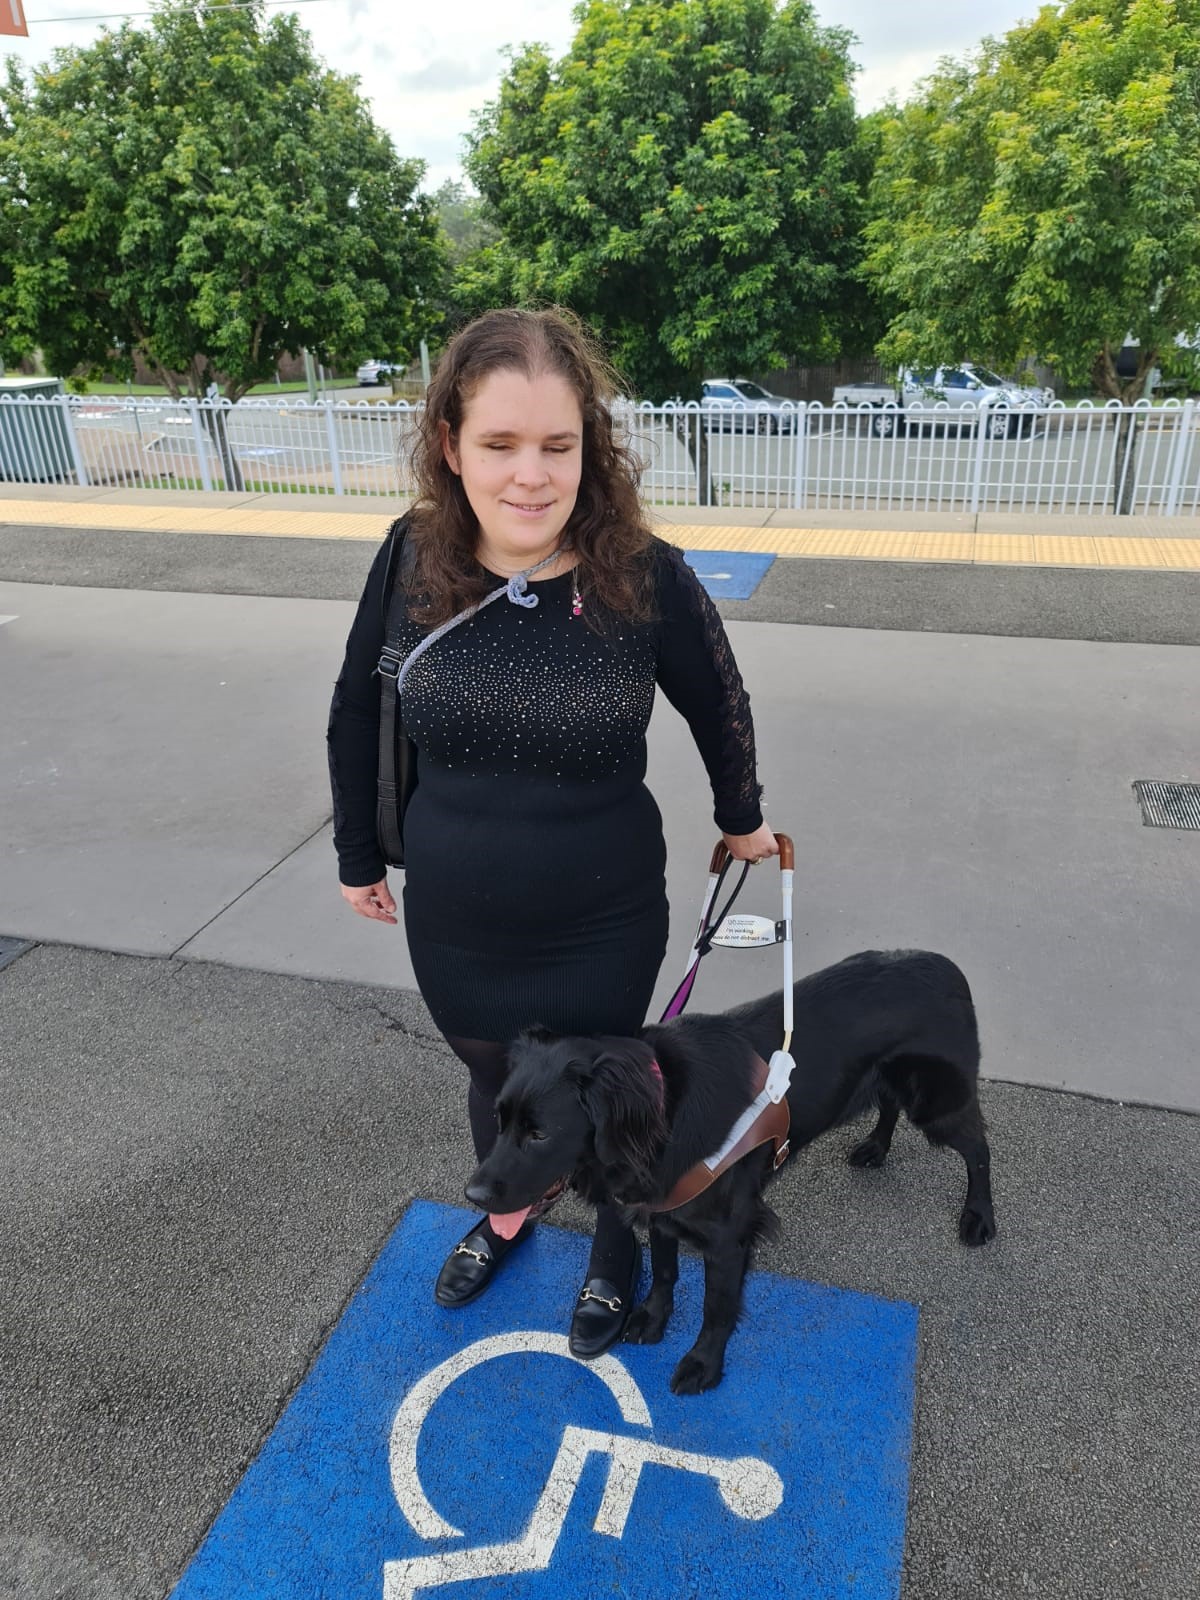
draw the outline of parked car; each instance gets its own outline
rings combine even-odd
[[[783,399],[754,382],[743,378],[716,378],[703,381],[700,404],[702,413],[711,419],[711,427],[716,431],[734,431],[768,433],[789,433],[795,430],[796,409]]]
[[[833,399],[851,406],[870,405],[880,413],[872,419],[872,432],[882,438],[912,430],[924,432],[939,428],[974,429],[982,412],[989,437],[1004,438],[1033,432],[1037,419],[1034,414],[1018,414],[1015,409],[1032,404],[1044,406],[1054,399],[1053,391],[1006,380],[977,363],[965,362],[919,371],[901,369],[897,385],[875,384],[854,384],[835,387]],[[954,413],[969,404],[973,411],[954,417]],[[950,410],[935,410],[942,403]]]
[[[406,369],[404,364],[383,360],[368,360],[358,367],[356,374],[356,382],[361,386],[369,386],[389,383],[392,374],[403,375]]]

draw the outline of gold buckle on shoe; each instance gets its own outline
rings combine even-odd
[[[611,1312],[616,1313],[622,1309],[622,1301],[618,1296],[610,1299],[592,1293],[587,1286],[581,1291],[579,1298],[580,1303],[592,1301],[605,1305]]]
[[[482,1266],[488,1266],[491,1257],[472,1249],[463,1242],[458,1242],[452,1254],[469,1256]]]

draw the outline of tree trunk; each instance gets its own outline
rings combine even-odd
[[[226,489],[243,493],[245,485],[228,433],[228,411],[215,401],[201,405],[201,415],[220,461]]]
[[[189,369],[191,394],[200,402],[200,412],[206,432],[220,461],[225,489],[243,493],[245,485],[229,436],[228,420],[229,412],[220,406],[220,394],[216,372],[206,356],[199,354],[192,358]]]
[[[1113,498],[1114,511],[1118,515],[1127,515],[1131,512],[1135,488],[1135,475],[1136,447],[1139,424],[1138,414],[1126,409],[1120,415],[1115,444]]]
[[[1119,416],[1115,438],[1112,503],[1115,515],[1129,515],[1132,510],[1136,487],[1135,469],[1137,440],[1142,425],[1139,414],[1127,408]],[[1098,392],[1121,402],[1123,407],[1130,408],[1143,394],[1147,379],[1156,362],[1157,350],[1140,350],[1137,371],[1128,384],[1122,386],[1110,348],[1107,343],[1097,356],[1093,369],[1093,379]]]
[[[672,418],[676,436],[686,449],[695,470],[698,489],[698,503],[702,506],[712,506],[719,503],[710,475],[709,464],[709,434],[706,416],[702,413],[690,413],[677,410]]]

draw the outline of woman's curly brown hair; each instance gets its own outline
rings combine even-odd
[[[576,502],[562,536],[578,554],[576,577],[581,595],[634,622],[651,616],[648,550],[651,537],[639,500],[640,462],[615,434],[610,402],[620,393],[618,381],[594,339],[572,314],[559,308],[537,310],[512,308],[489,311],[457,331],[442,356],[429,388],[411,454],[417,492],[409,534],[414,553],[412,617],[434,627],[495,589],[496,577],[483,571],[476,558],[479,525],[457,474],[450,469],[443,451],[441,423],[457,439],[468,401],[489,374],[513,370],[531,379],[550,373],[562,376],[576,395],[582,412],[582,473]],[[585,607],[585,617],[594,621],[594,608]]]

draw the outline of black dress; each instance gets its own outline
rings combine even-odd
[[[729,833],[748,834],[762,823],[750,706],[718,614],[679,551],[656,538],[651,545],[656,620],[639,625],[605,614],[599,634],[572,610],[573,575],[529,582],[538,606],[525,608],[501,598],[433,644],[411,668],[400,699],[404,725],[418,748],[418,784],[405,817],[404,921],[420,992],[442,1033],[507,1042],[523,1027],[540,1024],[558,1032],[634,1034],[643,1024],[666,947],[665,849],[659,809],[645,785],[647,728],[657,683],[689,724],[713,786],[717,827]],[[340,881],[351,886],[374,884],[386,873],[374,832],[380,682],[374,674],[383,638],[385,546],[372,567],[353,627],[332,704],[328,739]],[[410,621],[401,648],[413,649],[424,631]]]

